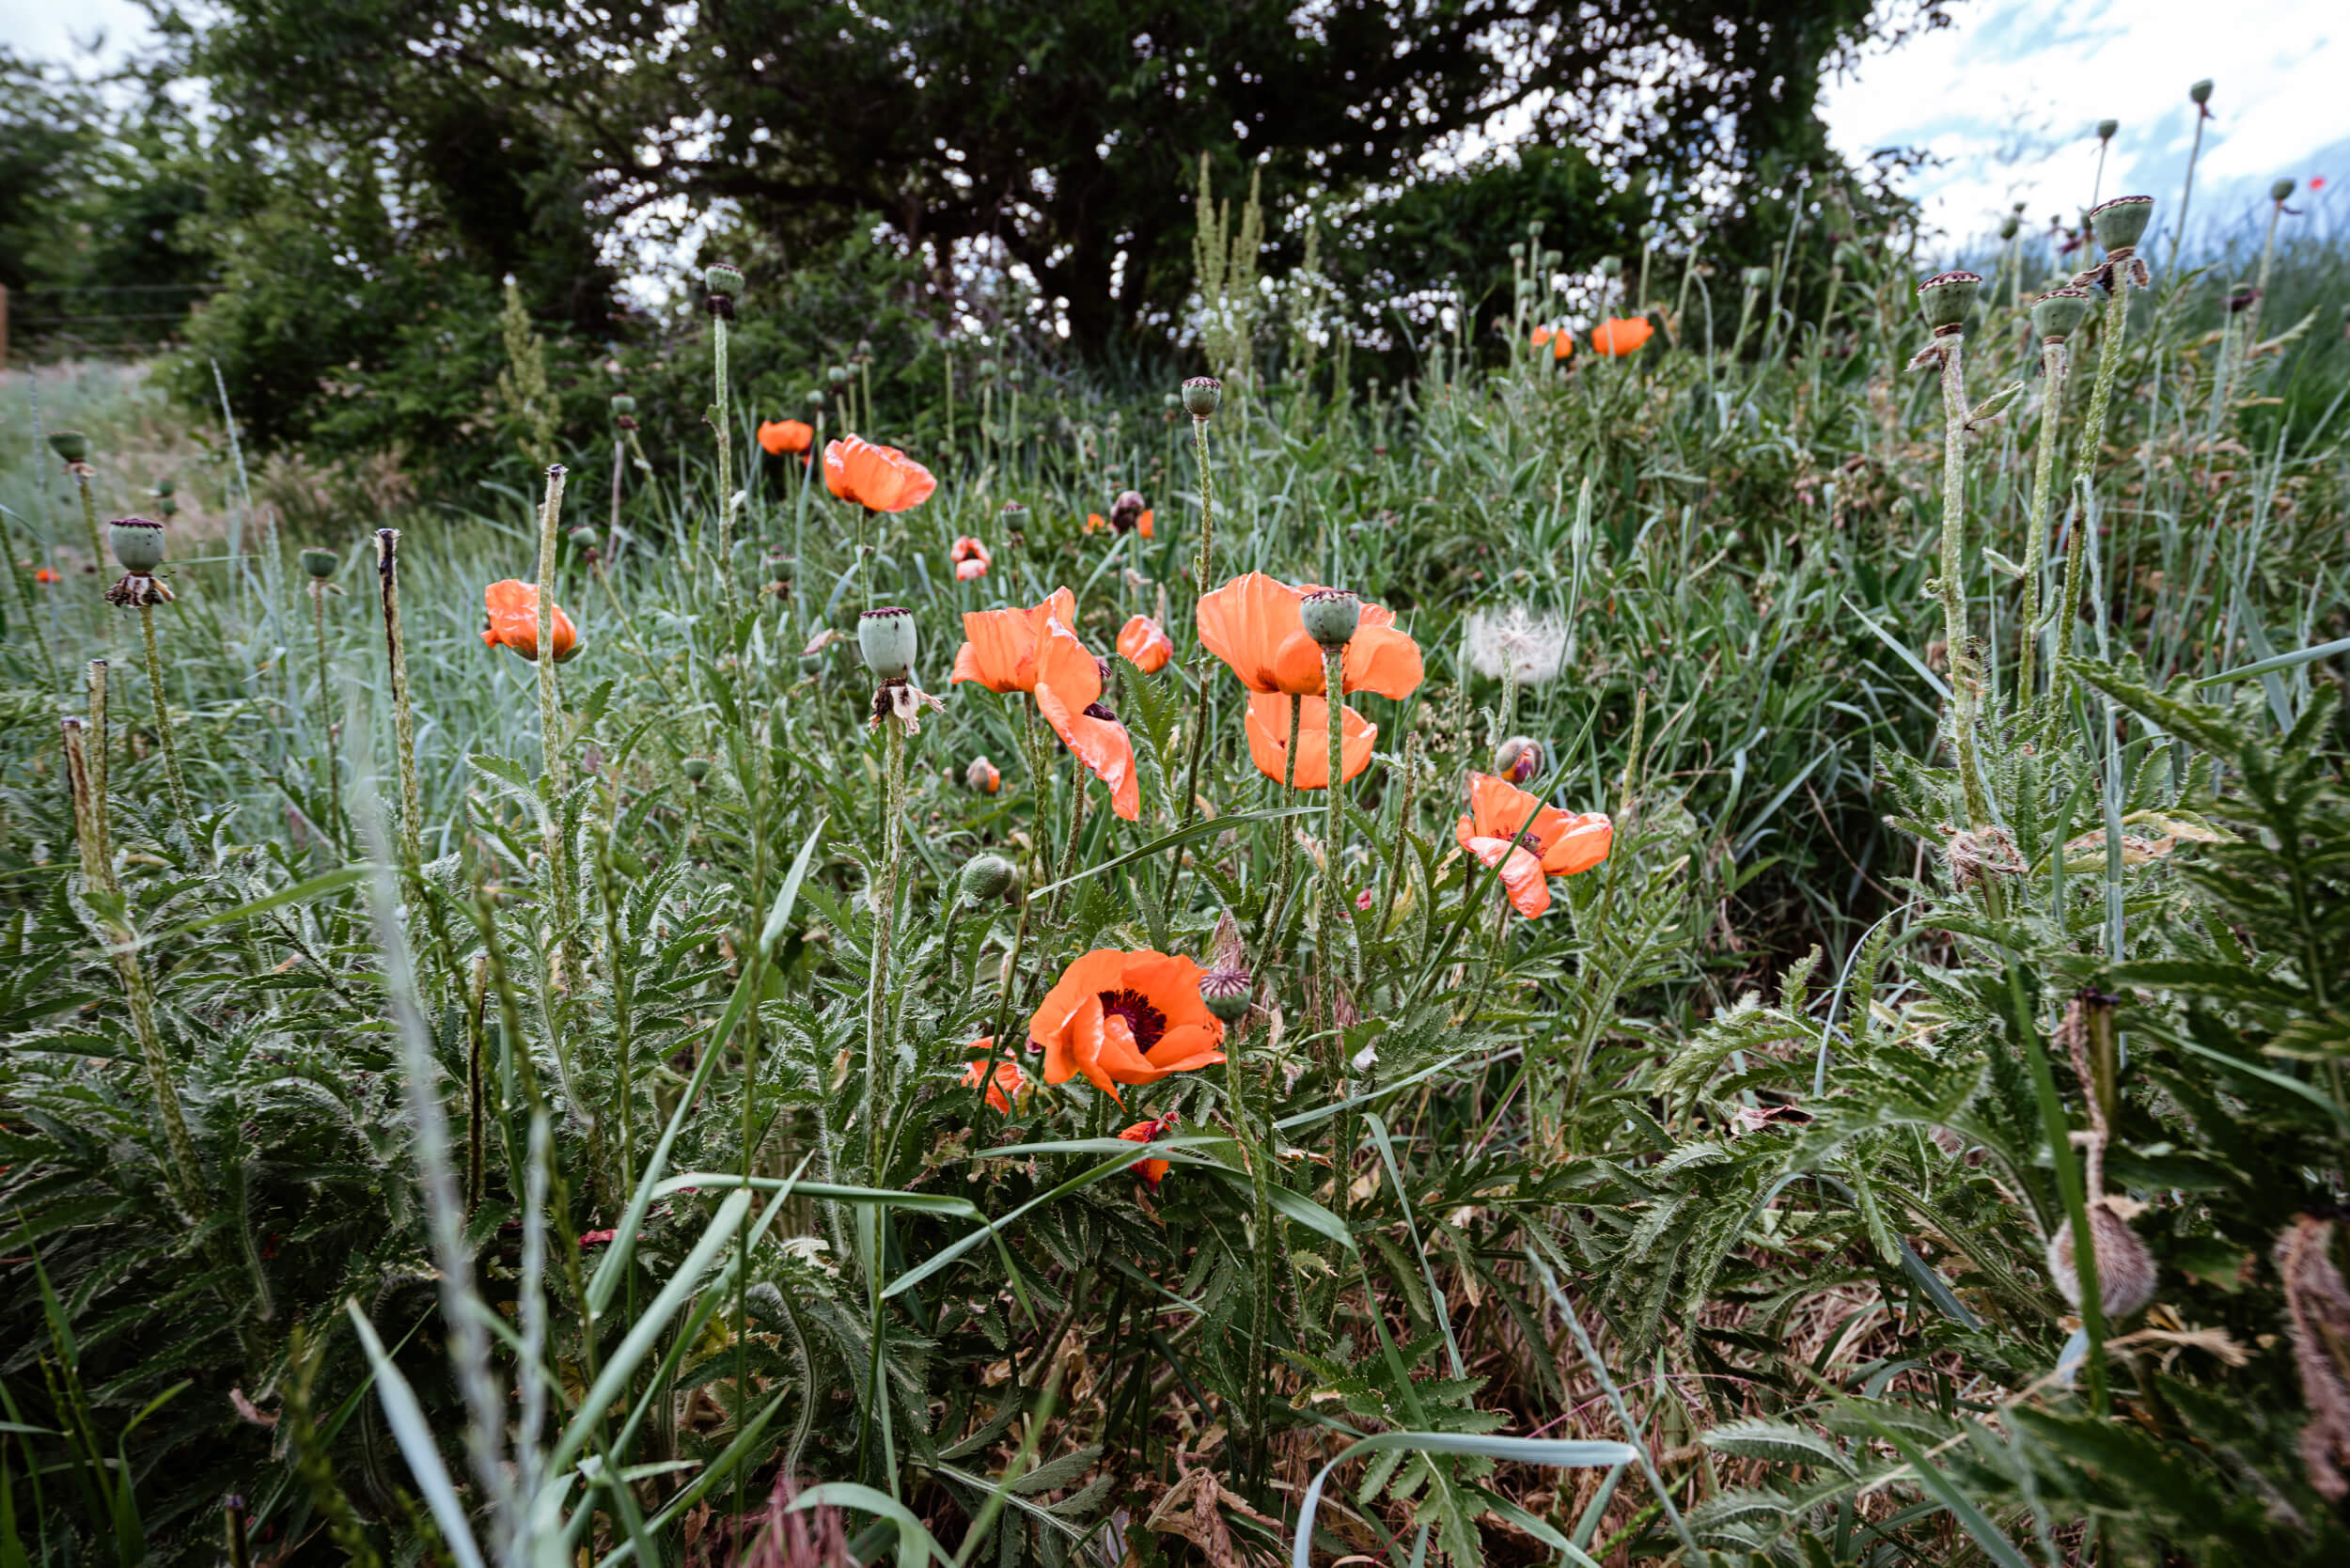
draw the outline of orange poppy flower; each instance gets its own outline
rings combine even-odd
[[[1122,1105],[1118,1086],[1151,1084],[1169,1074],[1223,1062],[1224,1025],[1210,1012],[1199,996],[1200,967],[1189,958],[1149,950],[1095,949],[1072,962],[1030,1019],[1030,1043],[1043,1050],[1045,1083],[1058,1086],[1079,1074]]]
[[[792,453],[807,454],[813,443],[815,432],[812,426],[803,421],[786,419],[779,421],[763,421],[759,428],[756,437],[761,448],[771,455],[779,456]]]
[[[970,581],[985,575],[992,563],[992,556],[980,541],[969,536],[957,536],[949,554],[957,581]]]
[[[1251,759],[1264,776],[1277,782],[1284,778],[1292,698],[1251,694],[1246,716],[1246,729]],[[1300,704],[1299,746],[1293,785],[1302,790],[1324,790],[1328,784],[1326,700],[1317,697],[1293,698]],[[1379,729],[1350,706],[1341,708],[1341,763],[1344,780],[1351,781],[1368,767]]]
[[[1120,1131],[1117,1136],[1120,1140],[1148,1144],[1175,1130],[1180,1122],[1178,1114],[1171,1111],[1164,1117],[1137,1122]],[[1171,1161],[1151,1157],[1139,1162],[1136,1168],[1154,1193],[1171,1168]]]
[[[1547,876],[1578,874],[1605,861],[1612,844],[1612,823],[1605,814],[1570,814],[1498,777],[1477,773],[1469,782],[1470,812],[1456,822],[1456,841],[1489,869],[1498,864],[1511,902],[1527,917],[1537,917],[1551,905]]]
[[[1131,737],[1112,711],[1102,703],[1104,666],[1065,624],[1049,620],[1045,625],[1033,694],[1040,712],[1071,752],[1110,788],[1114,813],[1129,823],[1140,820],[1138,776]]]
[[[1324,695],[1322,650],[1304,630],[1301,604],[1315,586],[1293,587],[1254,572],[1231,580],[1198,600],[1195,618],[1203,645],[1230,666],[1255,694]],[[1342,687],[1345,693],[1366,690],[1398,699],[1409,695],[1424,679],[1421,652],[1411,637],[1395,629],[1392,611],[1365,603],[1355,635],[1345,650]]]
[[[978,681],[995,693],[1033,692],[1038,677],[1038,661],[1046,624],[1073,625],[1074,613],[1074,595],[1064,587],[1031,607],[964,613],[963,619],[967,641],[959,649],[950,682]]]
[[[822,459],[826,487],[832,494],[875,511],[898,513],[926,501],[935,489],[935,479],[927,468],[896,448],[873,444],[853,435],[827,443]]]
[[[1029,1087],[1023,1072],[1014,1060],[1001,1058],[996,1061],[985,1096],[987,1104],[1003,1115],[1011,1113],[1011,1097],[1025,1094]],[[986,1076],[986,1059],[995,1047],[995,1037],[990,1036],[972,1043],[968,1048],[975,1059],[969,1062],[961,1074],[960,1081],[965,1088],[978,1088]]]
[[[489,585],[485,590],[485,607],[488,624],[481,635],[487,647],[504,646],[533,663],[537,658],[538,589],[534,584],[509,579]],[[576,653],[578,642],[575,627],[560,606],[554,607],[552,619],[555,662],[564,663]]]
[[[1653,323],[1645,317],[1608,320],[1594,327],[1591,334],[1592,348],[1599,353],[1613,357],[1628,355],[1637,351],[1649,341],[1653,332]]]
[[[1145,673],[1157,673],[1170,662],[1174,651],[1171,639],[1156,619],[1138,614],[1131,618],[1121,630],[1117,640],[1117,648],[1120,654]]]
[[[62,581],[62,575],[54,570],[43,566],[33,573],[35,582],[44,585],[50,585]]]
[[[1546,345],[1550,347],[1554,360],[1561,360],[1570,356],[1574,351],[1574,340],[1571,334],[1563,330],[1545,325],[1535,327],[1529,340],[1532,347],[1539,350]]]

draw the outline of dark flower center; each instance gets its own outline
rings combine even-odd
[[[1115,712],[1104,704],[1097,701],[1089,704],[1083,711],[1085,716],[1113,722],[1118,722]]]
[[[1138,1051],[1147,1054],[1166,1034],[1168,1025],[1165,1012],[1131,988],[1098,993],[1105,1016],[1118,1016],[1126,1021]]]

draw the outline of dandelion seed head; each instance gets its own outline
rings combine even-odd
[[[1520,604],[1502,609],[1477,611],[1467,617],[1465,632],[1465,652],[1471,668],[1491,679],[1512,678],[1522,686],[1538,686],[1555,681],[1562,670],[1569,632],[1564,619],[1551,611],[1531,611]]]

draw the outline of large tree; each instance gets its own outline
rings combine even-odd
[[[1856,0],[1793,8],[1749,0],[705,0],[692,8],[482,6],[467,0],[226,0],[196,56],[238,146],[322,141],[385,164],[451,245],[483,267],[524,274],[542,303],[588,321],[611,282],[590,242],[621,221],[728,202],[791,257],[831,243],[874,213],[947,274],[954,257],[998,246],[1060,300],[1081,346],[1179,308],[1188,279],[1191,183],[1200,153],[1234,185],[1256,165],[1272,198],[1345,199],[1444,176],[1424,161],[1507,115],[1540,141],[1579,144],[1611,176],[1637,166],[1668,193],[1728,193],[1825,159],[1814,104],[1821,74],[1872,34],[1938,21],[1940,0],[1914,0],[1893,12]]]

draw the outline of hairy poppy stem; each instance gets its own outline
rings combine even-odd
[[[50,643],[50,630],[41,619],[34,589],[33,570],[18,571],[8,564],[18,559],[12,532],[8,526],[5,513],[0,513],[0,567],[7,567],[14,584],[25,623],[31,628],[48,682],[53,688],[60,682],[61,673]],[[42,555],[36,540],[29,548],[32,557]]]
[[[308,587],[313,602],[314,631],[318,662],[319,700],[321,728],[325,742],[325,781],[328,796],[326,831],[338,839],[342,833],[342,809],[340,801],[337,729],[334,720],[331,674],[325,618],[326,584],[314,578]]]
[[[1940,376],[1945,416],[1943,509],[1938,588],[1944,609],[1945,639],[1951,680],[1951,714],[1961,782],[1971,825],[1980,829],[1991,822],[1989,805],[1979,776],[1973,722],[1981,686],[1968,646],[1964,582],[1965,524],[1965,441],[1967,409],[1964,374],[1963,332],[1941,335]]]
[[[535,631],[543,761],[548,787],[543,817],[551,898],[550,923],[557,933],[563,983],[575,984],[579,980],[576,946],[571,933],[574,912],[571,894],[569,856],[563,831],[563,802],[570,789],[567,762],[567,742],[556,671],[554,593],[559,521],[568,474],[562,464],[550,465],[540,515]]]
[[[1343,819],[1342,723],[1345,643],[1332,642],[1322,647],[1324,691],[1326,750],[1324,864],[1317,937],[1321,1023],[1328,1034],[1327,1057],[1332,1096],[1342,1101],[1346,1096],[1347,1045],[1339,1017],[1338,926],[1341,917],[1340,869]],[[1334,1211],[1343,1222],[1350,1207],[1353,1119],[1351,1113],[1341,1113],[1333,1120],[1331,1157],[1335,1180]],[[1292,746],[1295,743],[1296,710],[1302,699],[1292,698]]]
[[[883,1165],[885,1142],[883,1126],[886,1101],[886,1002],[901,833],[905,736],[903,725],[893,713],[881,720],[886,743],[884,851],[881,866],[871,881],[870,894],[872,920],[866,1026],[867,1086],[865,1111],[869,1149],[868,1178],[876,1187],[885,1185]]]
[[[2024,601],[2020,619],[2021,632],[2015,701],[2020,706],[2032,700],[2039,640],[2043,631],[2041,588],[2049,520],[2050,492],[2062,394],[2068,363],[2066,346],[2060,339],[2043,343],[2044,398],[2029,510],[2026,559],[2024,565]]]
[[[395,720],[395,734],[401,785],[400,832],[402,855],[413,878],[421,865],[421,792],[415,764],[414,721],[398,590],[397,557],[400,530],[381,527],[375,532],[381,601]]]
[[[108,661],[95,658],[87,666],[88,763],[92,800],[92,820],[98,852],[111,868],[111,835],[108,776],[109,722],[108,717]]]
[[[2084,534],[2092,524],[2088,511],[2112,391],[2118,377],[2128,310],[2129,285],[2118,275],[2100,327],[2099,361],[2086,416],[2076,483],[2078,509],[2068,548],[2057,647],[2051,671],[2051,695],[2060,694],[2070,678],[2065,666],[2071,655],[2079,617],[2084,579]]]
[[[93,561],[92,571],[103,573],[109,557],[99,521],[92,483],[92,474],[86,463],[77,463],[70,465],[75,479]]]
[[[150,696],[164,759],[167,783],[177,816],[193,847],[205,854],[196,839],[196,822],[180,761],[163,679],[163,669],[154,622],[152,603],[143,601],[140,605],[142,635]]]
[[[732,509],[731,433],[728,422],[728,319],[725,313],[713,311],[712,321],[713,336],[713,402],[710,415],[717,447],[718,503],[717,551],[717,572],[721,602],[730,615],[734,601],[730,565]]]

